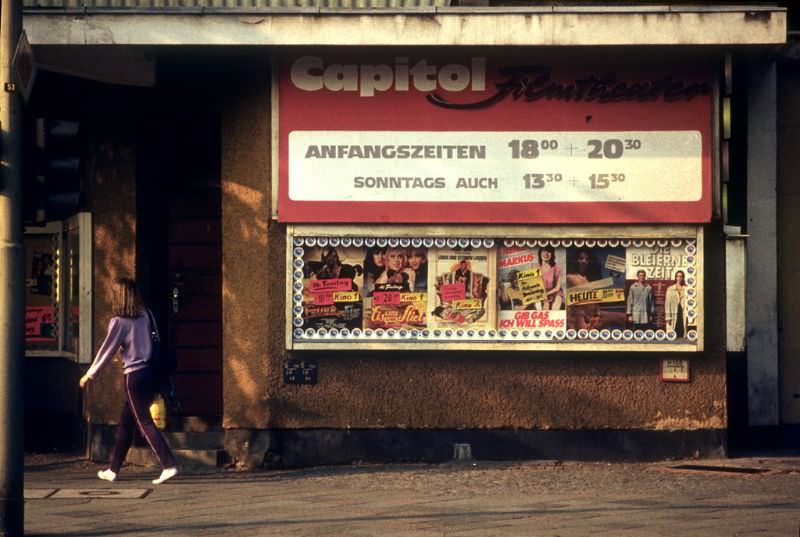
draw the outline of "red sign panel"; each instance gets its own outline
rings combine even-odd
[[[56,340],[55,325],[55,307],[51,306],[26,306],[25,317],[25,338],[26,342],[51,342]]]
[[[285,57],[280,67],[279,102],[279,221],[291,222],[615,223],[706,222],[711,219],[712,81],[707,69],[692,70],[659,62],[655,65],[598,66],[565,57],[544,58],[525,55],[491,55],[487,51],[444,55],[437,51],[359,51],[328,49],[323,52],[308,51]]]

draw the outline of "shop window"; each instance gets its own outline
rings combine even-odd
[[[702,228],[685,226],[514,227],[485,226],[440,228],[447,234],[430,236],[423,227],[344,228],[289,226],[288,279],[290,286],[287,303],[287,341],[292,349],[347,348],[399,348],[432,347],[518,349],[700,351],[703,345],[702,284]]]
[[[83,363],[91,363],[91,214],[81,213],[64,221],[48,223],[44,226],[25,228],[26,264],[25,271],[26,289],[25,334],[26,355],[30,357],[41,356],[61,356]]]

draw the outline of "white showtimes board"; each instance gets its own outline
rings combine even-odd
[[[700,131],[548,132],[483,132],[295,131],[289,134],[289,198],[300,201],[416,202],[692,202],[701,199],[703,193],[702,170],[702,139]]]

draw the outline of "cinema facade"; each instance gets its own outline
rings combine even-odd
[[[103,339],[114,278],[133,273],[142,285],[180,362],[175,380],[181,405],[169,417],[172,432],[218,434],[227,458],[243,466],[451,459],[455,444],[469,444],[476,459],[540,458],[627,459],[721,455],[727,453],[730,409],[742,403],[729,388],[729,365],[745,352],[757,371],[777,350],[744,336],[765,319],[747,315],[747,256],[744,211],[754,184],[775,184],[775,167],[748,168],[775,153],[775,141],[750,134],[774,124],[775,66],[769,48],[785,43],[785,11],[778,8],[497,8],[437,7],[430,13],[406,9],[338,12],[261,9],[238,17],[222,10],[200,16],[95,9],[77,19],[29,8],[25,26],[42,73],[32,99],[34,109],[50,115],[78,113],[88,133],[84,204],[77,216],[29,231],[28,371],[42,388],[78,379]],[[80,402],[74,394],[61,397],[62,426],[85,435],[90,454],[102,458],[108,447],[121,398],[117,370],[102,374]],[[755,395],[745,400],[752,418],[770,407]],[[53,89],[66,83],[69,100]]]

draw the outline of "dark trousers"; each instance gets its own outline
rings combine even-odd
[[[156,456],[162,468],[168,468],[176,466],[176,461],[162,434],[155,425],[150,414],[149,408],[155,394],[155,385],[151,369],[148,367],[123,376],[127,398],[120,417],[117,429],[116,443],[111,456],[110,469],[118,473],[132,443],[135,432],[138,429]]]
[[[685,333],[684,319],[683,314],[683,307],[679,304],[676,314],[675,327],[674,327],[676,334],[677,338],[683,338]]]

